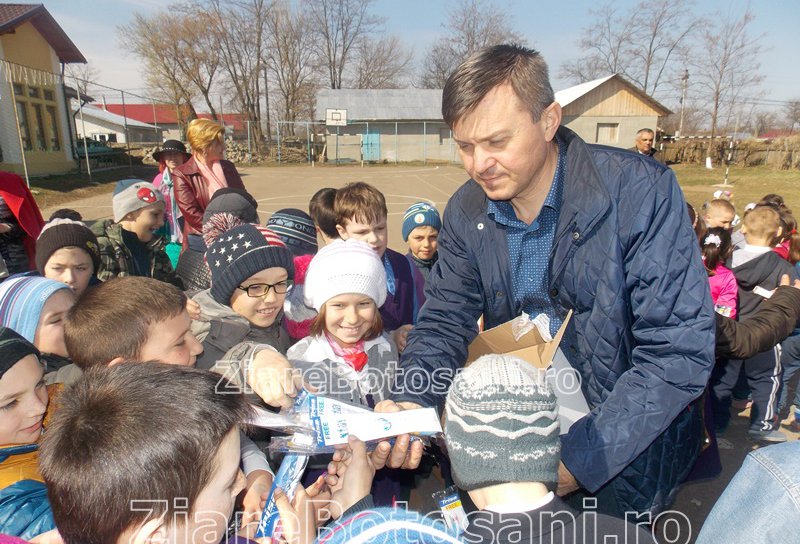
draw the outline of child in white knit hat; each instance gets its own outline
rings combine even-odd
[[[308,382],[319,389],[320,393],[347,401],[371,407],[388,396],[396,369],[398,357],[396,347],[384,332],[381,317],[378,309],[386,299],[386,276],[384,268],[376,252],[365,243],[354,239],[335,241],[321,249],[310,263],[305,280],[305,304],[319,312],[311,327],[311,335],[304,338],[287,351],[287,356],[303,373]]]

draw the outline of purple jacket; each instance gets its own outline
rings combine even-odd
[[[410,263],[405,256],[393,250],[387,248],[383,256],[384,266],[388,260],[394,275],[395,293],[388,292],[386,300],[380,310],[385,330],[392,331],[397,329],[406,324],[415,324],[419,309],[425,301],[424,292],[424,280],[418,269]]]

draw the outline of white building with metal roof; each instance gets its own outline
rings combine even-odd
[[[82,108],[82,115],[75,109],[75,126],[79,139],[84,137],[98,141],[124,143],[128,142],[159,143],[162,139],[162,131],[153,125],[139,121],[128,117],[126,123],[126,118],[93,105],[87,105]]]

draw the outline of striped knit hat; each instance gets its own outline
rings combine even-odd
[[[292,252],[296,256],[315,254],[318,249],[316,230],[313,220],[305,211],[289,208],[276,211],[267,221],[267,226],[276,233]]]
[[[85,251],[91,258],[95,274],[100,268],[100,257],[98,241],[95,235],[84,223],[64,218],[56,218],[48,222],[43,228],[39,237],[36,242],[36,266],[39,273],[43,275],[47,262],[54,253],[63,247],[77,247]]]
[[[0,284],[0,325],[14,329],[18,333],[30,342],[34,342],[36,331],[44,304],[57,290],[69,288],[66,284],[53,280],[37,276],[24,276],[7,279]]]
[[[293,279],[294,273],[293,258],[291,253],[277,235],[268,229],[257,225],[245,224],[234,228],[219,236],[206,252],[206,260],[212,276],[211,296],[220,304],[230,305],[232,295],[237,287],[248,278],[268,268],[279,267],[287,269],[289,280]]]
[[[417,202],[409,207],[404,214],[402,226],[402,235],[405,242],[410,234],[415,228],[423,226],[430,226],[438,231],[441,230],[442,226],[440,215],[436,208],[425,202]]]
[[[39,358],[41,353],[29,342],[12,329],[5,327],[0,327],[0,378],[12,367],[23,358],[32,354]]]
[[[556,397],[545,380],[545,373],[520,358],[497,355],[484,355],[464,370],[455,378],[448,394],[445,406],[445,437],[454,480],[459,488],[468,491],[509,482],[533,482],[550,483],[557,482],[560,457],[559,421]]]

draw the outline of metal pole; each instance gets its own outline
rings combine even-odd
[[[688,69],[686,69],[682,78],[682,83],[681,106],[679,126],[677,137],[681,137],[683,133],[684,114],[685,104],[685,99],[688,80],[689,76]]]
[[[130,152],[130,139],[127,121],[125,100],[124,95],[124,91],[120,91],[121,94],[122,108],[124,120],[124,126],[126,141],[126,147],[128,156],[129,168],[129,172],[132,176],[132,160]]]
[[[14,111],[19,144],[25,178],[27,187],[30,188],[29,176],[27,166],[27,164],[19,119],[18,110],[18,104],[16,100],[13,86],[13,82],[9,79],[9,84],[11,91],[10,95],[14,105]],[[28,128],[30,137],[30,127],[28,127]]]
[[[427,130],[426,123],[427,122],[423,121],[423,164],[426,164],[427,159],[426,152],[426,148]]]
[[[307,133],[307,153],[309,162],[313,165],[313,160],[311,150],[310,132],[309,123],[306,122],[305,125],[306,125]]]
[[[79,112],[82,128],[84,148],[84,153],[87,167],[87,171],[89,178],[89,182],[92,183],[92,175],[88,152],[85,125],[82,113],[83,106],[80,95],[80,87],[77,78],[73,78],[75,79],[77,95],[78,95]]]
[[[157,119],[155,103],[152,99],[151,102],[153,111],[154,133],[155,131],[156,141],[158,143],[160,143],[162,139],[159,134],[158,127],[158,123]]]
[[[449,138],[450,152],[449,154],[451,163],[455,162],[454,159],[454,149],[453,144],[452,129],[450,129],[449,132]]]
[[[395,122],[395,133],[394,137],[395,157],[395,164],[399,163],[398,162],[398,124],[399,123]]]
[[[246,120],[247,125],[247,129],[248,147],[248,160],[249,164],[252,164],[252,160],[251,139],[251,133],[250,120]]]
[[[336,149],[336,165],[338,168],[339,162],[339,146],[340,130],[338,125],[337,124],[337,128]]]
[[[277,129],[278,151],[278,164],[281,164],[281,131],[280,129],[281,121],[277,121]]]

